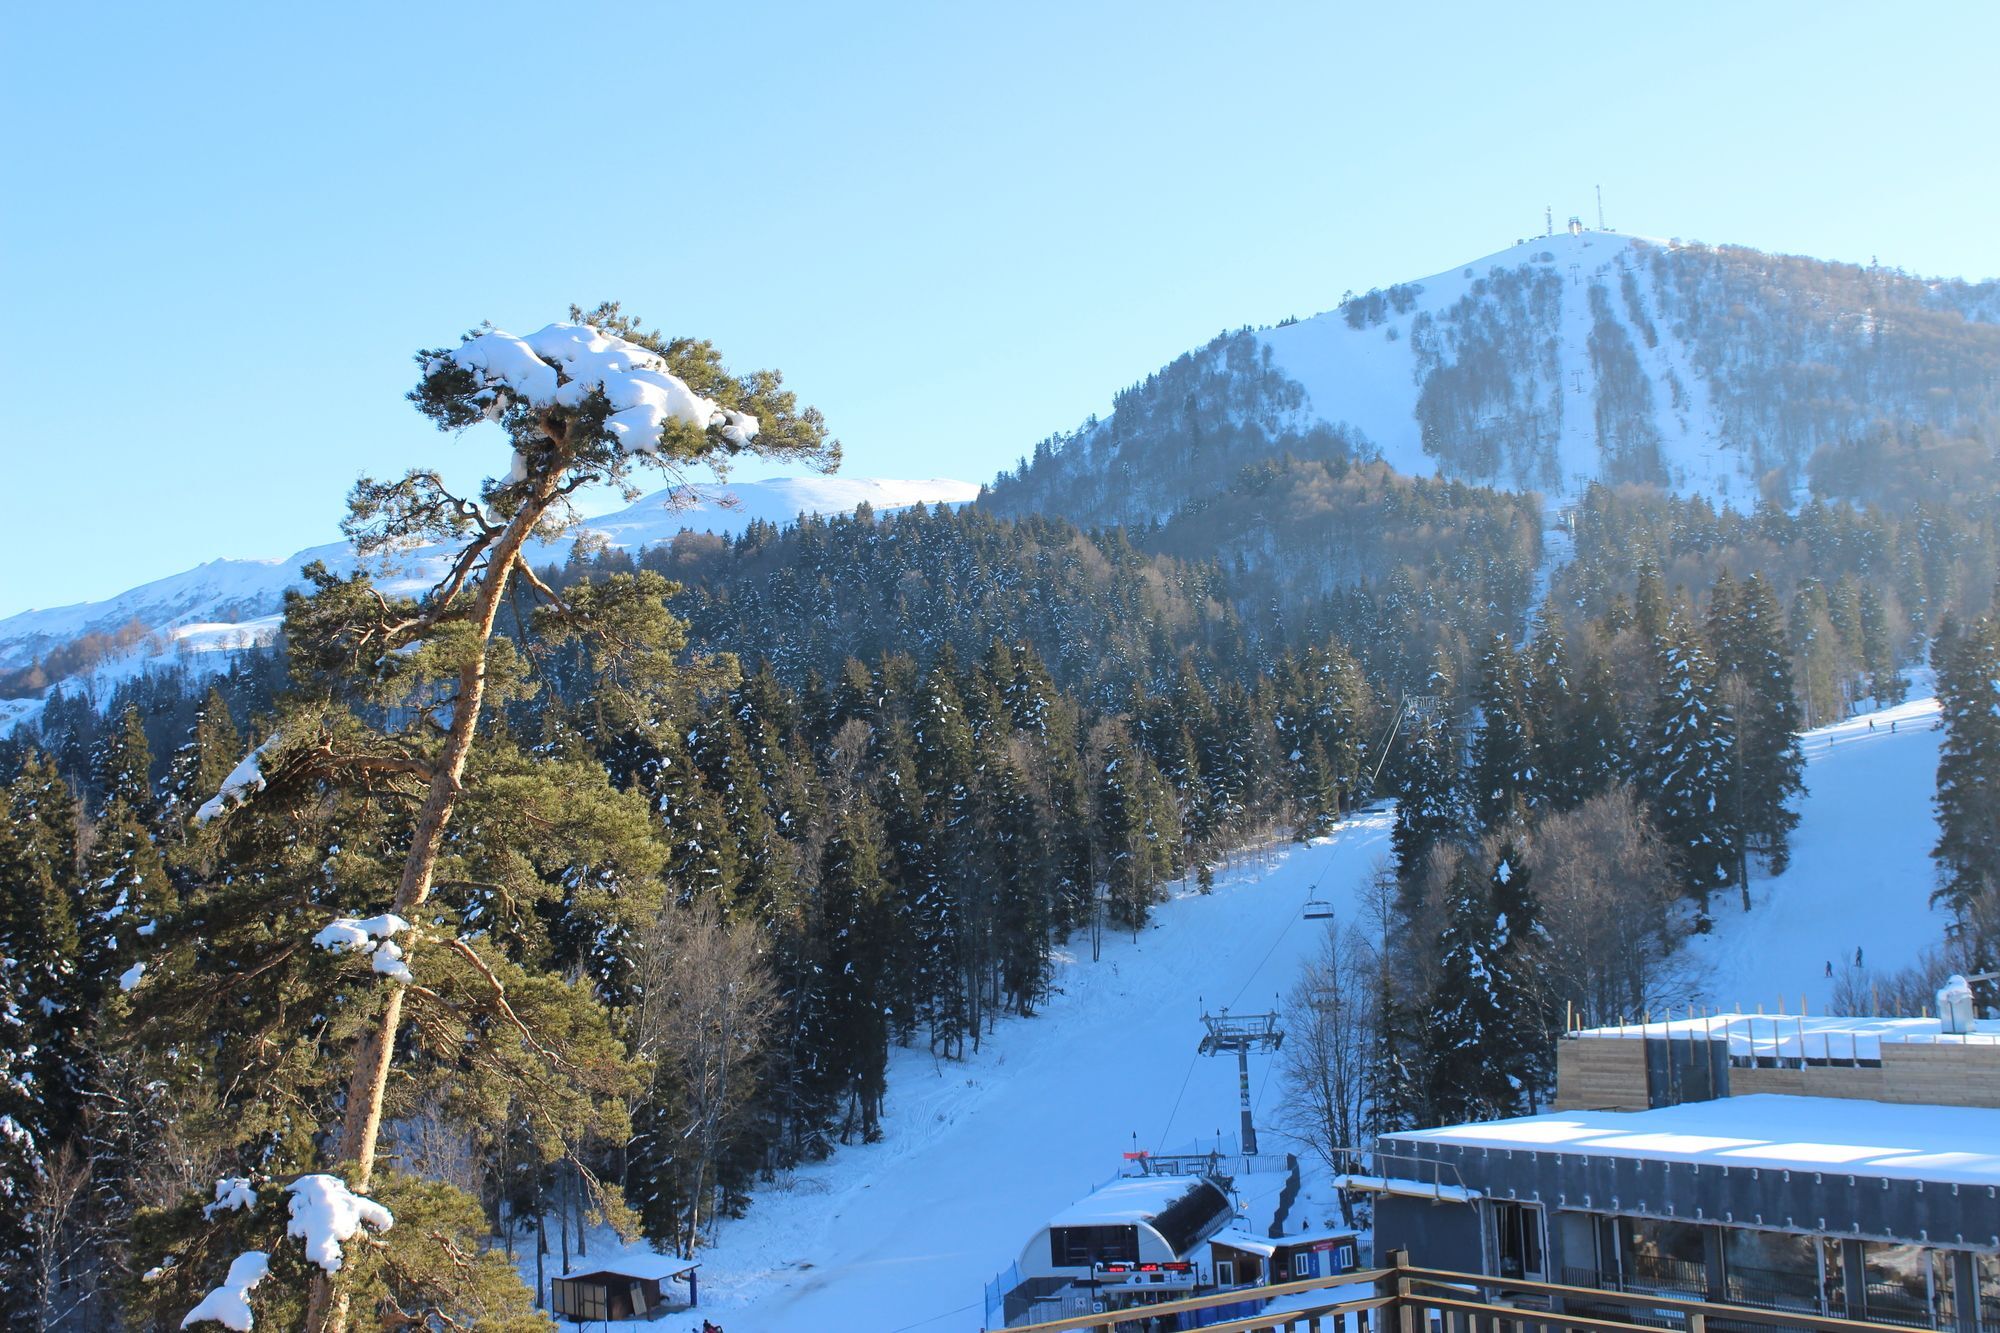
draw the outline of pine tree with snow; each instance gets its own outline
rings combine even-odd
[[[1423,1029],[1423,1063],[1426,1115],[1430,1123],[1452,1123],[1493,1118],[1510,1113],[1517,1101],[1516,1053],[1512,1045],[1505,996],[1514,984],[1504,969],[1496,912],[1469,857],[1459,857],[1447,889],[1449,913],[1440,946],[1439,977],[1429,999]]]
[[[1472,834],[1473,818],[1464,788],[1457,746],[1447,719],[1426,716],[1412,718],[1405,723],[1402,761],[1394,772],[1396,814],[1391,836],[1398,873],[1407,881],[1425,864],[1433,846],[1466,840]]]
[[[551,1156],[579,1152],[592,1137],[619,1138],[632,1076],[593,987],[566,982],[565,969],[616,965],[620,934],[658,908],[660,858],[642,796],[613,789],[602,766],[521,754],[497,721],[534,688],[535,661],[497,630],[504,607],[525,600],[543,644],[584,644],[596,677],[667,704],[683,640],[656,572],[616,573],[557,591],[526,563],[526,543],[558,536],[577,521],[571,497],[586,486],[626,487],[648,467],[677,482],[691,466],[745,452],[826,461],[838,456],[815,412],[800,409],[773,374],[731,376],[706,342],[661,339],[608,305],[521,339],[490,328],[420,356],[415,406],[444,431],[497,423],[512,455],[476,496],[458,494],[429,469],[355,485],[344,530],[364,557],[429,540],[446,552],[443,578],[414,601],[383,596],[365,571],[347,579],[309,565],[306,591],[286,596],[289,685],[270,734],[197,812],[222,882],[205,889],[217,918],[211,932],[178,935],[135,993],[153,990],[148,1024],[167,1040],[214,1005],[187,987],[206,955],[223,948],[249,963],[238,1021],[211,1025],[231,1035],[228,1056],[260,1070],[273,1058],[298,1085],[280,1151],[266,1142],[266,1160],[327,1167],[364,1196],[373,1186],[391,1086],[423,1086],[425,1073],[458,1065],[467,1089],[508,1089],[485,1113],[499,1123],[521,1105]],[[353,1273],[319,1267],[302,1325],[312,1333],[345,1333],[356,1299],[419,1322],[434,1316]],[[546,924],[588,910],[607,918],[602,951]],[[268,1122],[249,1114],[233,1132],[245,1150]],[[397,1230],[387,1249],[416,1256],[424,1243]],[[336,1098],[316,1080],[345,1080]],[[406,1033],[405,1008],[423,1018]],[[179,1016],[159,1001],[184,998]]]
[[[1979,901],[1992,902],[2000,892],[2000,620],[1989,616],[1963,628],[1942,652],[1937,687],[1945,733],[1940,747],[1935,798],[1939,836],[1932,853],[1940,879],[1939,898],[1963,916]]]
[[[1112,919],[1134,931],[1145,924],[1161,895],[1161,885],[1179,871],[1180,830],[1162,779],[1118,721],[1100,724],[1093,747],[1100,758],[1096,795],[1097,827]]]
[[[956,680],[956,660],[948,646],[922,680],[914,730],[916,773],[922,797],[928,845],[916,907],[915,928],[932,1050],[953,1059],[963,1055],[967,1041],[977,1033],[970,987],[977,927],[972,917],[984,884],[973,805],[976,759],[971,731]]]
[[[1506,1077],[1516,1096],[1516,1108],[1531,1112],[1555,1082],[1552,1006],[1539,983],[1549,935],[1542,919],[1540,902],[1532,883],[1532,873],[1519,848],[1512,840],[1502,843],[1488,883],[1488,896],[1494,913],[1495,983]]]
[[[227,701],[218,687],[211,684],[196,712],[195,721],[186,740],[170,761],[162,819],[163,826],[184,840],[197,809],[218,791],[247,748],[232,719]]]
[[[846,1102],[840,1138],[843,1143],[856,1133],[863,1142],[878,1142],[887,1087],[886,1070],[890,1035],[888,1014],[880,999],[890,960],[886,950],[894,938],[885,919],[892,899],[884,870],[885,849],[879,816],[861,793],[853,805],[836,815],[824,848],[819,876],[827,937],[826,1021],[828,1048],[819,1054],[839,1076],[834,1099]]]
[[[1663,635],[1655,703],[1646,733],[1642,769],[1654,821],[1676,864],[1683,889],[1705,904],[1710,893],[1733,882],[1741,843],[1740,815],[1734,799],[1734,724],[1718,696],[1712,664],[1702,643],[1676,612]]]
[[[37,1053],[24,1010],[23,974],[18,961],[0,949],[0,1327],[39,1328],[39,1311],[34,1307],[37,1225],[31,1202],[45,1171],[42,1150],[40,1103],[30,1067]]]
[[[1525,801],[1539,787],[1534,740],[1520,662],[1504,634],[1494,634],[1481,660],[1475,698],[1482,717],[1475,733],[1470,783],[1475,813],[1482,825],[1491,828],[1518,822],[1525,814]]]
[[[1776,598],[1761,575],[1753,575],[1738,587],[1725,572],[1717,579],[1708,618],[1708,638],[1714,649],[1721,695],[1736,723],[1733,778],[1746,850],[1760,851],[1768,858],[1772,874],[1782,874],[1789,861],[1789,836],[1799,819],[1792,805],[1803,792],[1803,755],[1797,735],[1802,722]]]

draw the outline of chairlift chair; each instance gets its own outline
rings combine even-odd
[[[1332,919],[1335,915],[1334,906],[1328,899],[1309,897],[1305,905],[1303,915],[1306,920],[1313,920]]]

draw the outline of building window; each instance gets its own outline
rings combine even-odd
[[[1931,1288],[1933,1269],[1929,1251],[1919,1245],[1864,1242],[1862,1246],[1865,1287],[1866,1315],[1869,1319],[1901,1323],[1931,1323],[1933,1306]]]
[[[1618,1223],[1623,1280],[1662,1293],[1705,1296],[1707,1292],[1707,1273],[1701,1226],[1687,1222],[1640,1218],[1619,1218]]]
[[[1226,1287],[1235,1285],[1236,1280],[1234,1262],[1230,1260],[1217,1260],[1215,1264],[1215,1279],[1218,1286]]]
[[[1137,1262],[1139,1258],[1136,1225],[1117,1226],[1080,1226],[1051,1228],[1051,1264],[1057,1267],[1088,1267],[1095,1263],[1118,1262]]]
[[[1539,1280],[1545,1276],[1542,1225],[1542,1209],[1536,1205],[1496,1201],[1493,1210],[1496,1233],[1499,1276]]]
[[[1726,1226],[1721,1232],[1727,1299],[1738,1303],[1815,1312],[1844,1310],[1843,1292],[1839,1283],[1838,1242],[1830,1242],[1836,1252],[1830,1292],[1824,1251],[1828,1243],[1813,1236]]]

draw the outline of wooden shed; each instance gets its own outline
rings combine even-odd
[[[1352,1229],[1324,1229],[1277,1237],[1258,1237],[1237,1225],[1216,1233],[1208,1242],[1217,1287],[1268,1285],[1312,1277],[1329,1276],[1356,1270],[1358,1263],[1358,1240]]]
[[[693,1308],[698,1304],[697,1263],[670,1256],[639,1253],[621,1255],[584,1269],[572,1270],[551,1282],[551,1305],[554,1315],[581,1323],[615,1320],[650,1319]]]

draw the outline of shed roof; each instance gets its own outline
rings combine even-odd
[[[1385,1141],[1446,1143],[1474,1147],[1814,1171],[1987,1186],[2000,1185],[2000,1109],[1894,1104],[1863,1100],[1760,1094],[1630,1112],[1571,1111],[1384,1135]]]
[[[700,1267],[699,1262],[645,1251],[635,1251],[584,1262],[561,1275],[565,1281],[610,1276],[647,1280],[663,1280],[687,1273]]]

